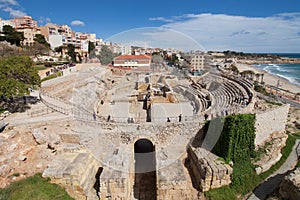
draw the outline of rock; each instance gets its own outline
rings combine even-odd
[[[58,134],[52,133],[49,135],[49,138],[48,143],[51,144],[49,143],[56,145],[60,143],[61,142],[61,138]]]
[[[13,151],[14,150],[18,147],[18,143],[14,143],[8,147],[7,150],[9,152]]]
[[[33,147],[31,147],[33,146],[29,147],[25,149],[20,152],[21,155],[27,155],[31,150],[32,152]]]
[[[263,171],[262,167],[258,166],[260,167],[255,168],[256,174],[258,174],[258,175],[262,173]]]
[[[300,123],[299,123],[296,121],[293,122],[296,128],[300,130]]]
[[[36,168],[40,169],[44,166],[43,165],[42,163],[38,163],[36,166]]]
[[[37,144],[42,145],[40,144],[45,144],[47,140],[47,136],[39,129],[34,129],[32,134]]]
[[[23,155],[19,155],[21,156],[18,156],[18,160],[20,161],[24,161],[27,160],[27,157]]]
[[[0,168],[0,178],[2,175],[2,177],[9,173],[10,170],[8,165],[1,165]]]

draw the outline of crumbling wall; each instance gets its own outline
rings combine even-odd
[[[227,164],[219,159],[219,157],[203,148],[197,148],[189,147],[188,152],[189,166],[193,176],[195,182],[201,191],[207,191],[214,188],[218,188],[227,185],[231,184],[231,179],[230,177],[233,171],[233,169]]]

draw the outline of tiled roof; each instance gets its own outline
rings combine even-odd
[[[113,59],[116,60],[133,60],[146,59],[150,59],[153,57],[150,55],[123,55],[119,56]]]

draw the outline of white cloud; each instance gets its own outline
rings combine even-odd
[[[85,26],[85,23],[79,20],[75,20],[71,22],[71,25],[74,26]]]
[[[15,0],[0,0],[0,10],[1,8],[4,12],[8,12],[9,13],[11,17],[15,18],[16,17],[22,17],[26,15],[27,15],[20,6],[18,2]]]
[[[148,19],[151,21],[156,21],[169,22],[173,22],[174,20],[163,18],[165,17],[152,17]]]
[[[39,23],[45,24],[51,22],[51,19],[49,17],[45,17],[41,16],[39,20]]]
[[[1,5],[2,4],[11,5],[19,5],[17,1],[15,0],[0,0]]]
[[[162,18],[162,21],[166,22],[162,27],[164,28],[173,29],[188,35],[204,46],[206,50],[228,50],[226,49],[249,52],[299,52],[300,40],[299,34],[300,30],[300,13],[284,13],[267,17],[256,17],[234,16],[223,14],[217,14],[206,13],[202,14],[187,14],[180,16],[174,16],[169,19]],[[156,19],[160,19],[160,17],[156,17]]]
[[[26,13],[20,10],[15,9],[8,7],[7,7],[3,9],[5,12],[9,12],[10,16],[15,18],[16,17],[22,17],[27,15]]]

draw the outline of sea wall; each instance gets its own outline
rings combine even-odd
[[[272,135],[284,132],[286,127],[287,119],[290,105],[288,104],[287,104],[282,106],[268,110],[264,112],[256,114],[256,121],[255,125],[256,131],[255,145],[258,146],[263,146],[266,141],[269,140]]]

